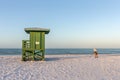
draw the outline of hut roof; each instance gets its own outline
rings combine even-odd
[[[26,33],[35,32],[45,32],[45,34],[48,34],[50,31],[50,29],[40,28],[26,28],[24,29]]]

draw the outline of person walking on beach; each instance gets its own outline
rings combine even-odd
[[[98,53],[96,48],[93,49],[95,58],[98,58]]]

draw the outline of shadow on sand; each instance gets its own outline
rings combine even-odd
[[[60,58],[45,58],[45,61],[56,61],[60,60]]]
[[[45,58],[45,61],[54,61],[63,60],[72,59],[81,58],[79,57],[74,57],[70,56],[72,57],[68,56],[70,57],[55,57]]]

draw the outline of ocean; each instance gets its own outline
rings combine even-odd
[[[87,48],[73,48],[75,49],[67,48],[63,48],[59,49],[46,49],[45,54],[54,55],[52,54],[56,55],[60,54],[58,55],[63,54],[93,54],[93,49],[91,48],[85,49]],[[7,49],[3,48],[5,49],[0,49],[0,55],[21,55],[22,53],[22,49],[9,49],[5,48]],[[120,54],[120,49],[116,49],[118,48],[114,49],[110,48],[111,49],[107,48],[98,48],[97,50],[99,54]]]

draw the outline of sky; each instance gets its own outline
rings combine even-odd
[[[45,36],[46,37],[45,44],[46,48],[97,48],[120,48],[120,0],[0,0],[0,48],[21,48],[22,46],[22,40],[24,40],[29,39],[29,35],[25,33],[24,28],[31,27],[35,27],[46,28],[50,29],[50,33]]]

